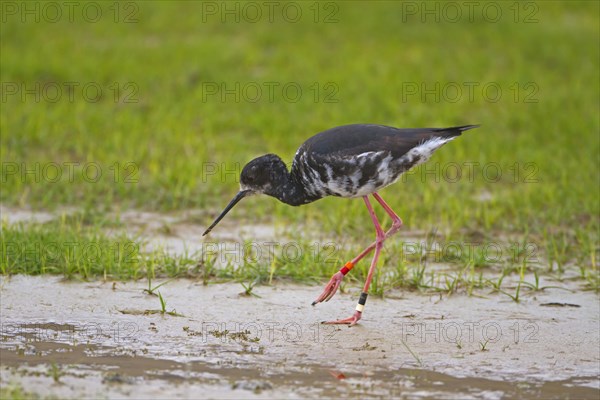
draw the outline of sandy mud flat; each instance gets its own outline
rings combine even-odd
[[[599,295],[589,292],[550,289],[531,295],[518,304],[503,296],[427,295],[411,292],[391,293],[386,299],[370,298],[362,322],[355,327],[320,325],[320,321],[349,316],[355,305],[357,293],[338,294],[328,303],[313,307],[309,306],[322,288],[282,284],[254,288],[258,297],[240,295],[240,284],[204,285],[185,279],[170,281],[159,289],[171,314],[162,314],[159,298],[144,292],[146,282],[63,282],[60,278],[15,276],[1,279],[0,383],[5,387],[19,385],[29,392],[60,397],[87,397],[282,398],[331,397],[474,398],[495,399],[519,397],[568,398],[598,398],[600,394]]]

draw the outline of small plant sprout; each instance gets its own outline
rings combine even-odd
[[[480,351],[484,352],[485,351],[490,351],[487,348],[487,346],[489,342],[489,340],[484,341],[486,342],[479,342],[480,346]]]
[[[48,372],[48,376],[52,377],[55,383],[59,383],[61,378],[64,374],[62,371],[60,366],[53,362],[50,364],[50,368]]]
[[[254,287],[258,284],[258,279],[254,279],[256,280],[247,283],[241,282],[240,283],[244,289],[244,292],[240,293],[240,295],[247,296],[253,296],[259,298],[261,297],[253,292]]]
[[[166,314],[172,316],[178,316],[180,317],[184,315],[177,313],[175,309],[171,310],[172,311],[167,311],[166,307],[167,303],[165,298],[164,298],[160,292],[157,292],[159,299],[161,307],[160,311],[159,311],[161,315],[165,315]]]
[[[160,301],[161,307],[161,312],[162,314],[166,313],[166,300],[165,300],[160,292],[158,292],[158,296]]]
[[[148,288],[143,290],[145,292],[151,295],[157,296],[157,292],[156,294],[157,289],[166,284],[172,281],[174,279],[170,279],[157,285],[153,287],[152,286],[151,284],[152,280],[149,274],[148,276]],[[160,293],[158,293],[158,296],[160,296]]]

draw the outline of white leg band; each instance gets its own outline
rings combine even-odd
[[[365,306],[361,304],[357,304],[356,309],[356,311],[358,311],[362,313],[364,310],[364,308]]]

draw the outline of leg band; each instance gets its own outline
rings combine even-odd
[[[344,275],[346,275],[354,266],[354,264],[350,261],[348,261],[340,271]]]
[[[364,292],[362,292],[360,296],[358,304],[360,304],[364,306],[366,304],[367,296],[368,298],[368,293]]]
[[[364,310],[368,294],[369,293],[363,292],[361,294],[357,305],[356,308],[357,311],[362,313]]]

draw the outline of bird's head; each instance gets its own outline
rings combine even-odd
[[[248,190],[254,193],[260,193],[269,194],[272,190],[274,186],[278,185],[280,179],[285,176],[287,169],[285,164],[280,157],[274,154],[267,154],[250,161],[243,169],[240,176],[240,186],[242,191]]]
[[[287,173],[287,167],[280,157],[274,154],[268,154],[263,156],[256,158],[249,162],[243,169],[240,176],[240,190],[222,212],[211,225],[203,234],[203,236],[209,233],[218,223],[241,199],[250,195],[263,193],[271,195],[284,179]]]

